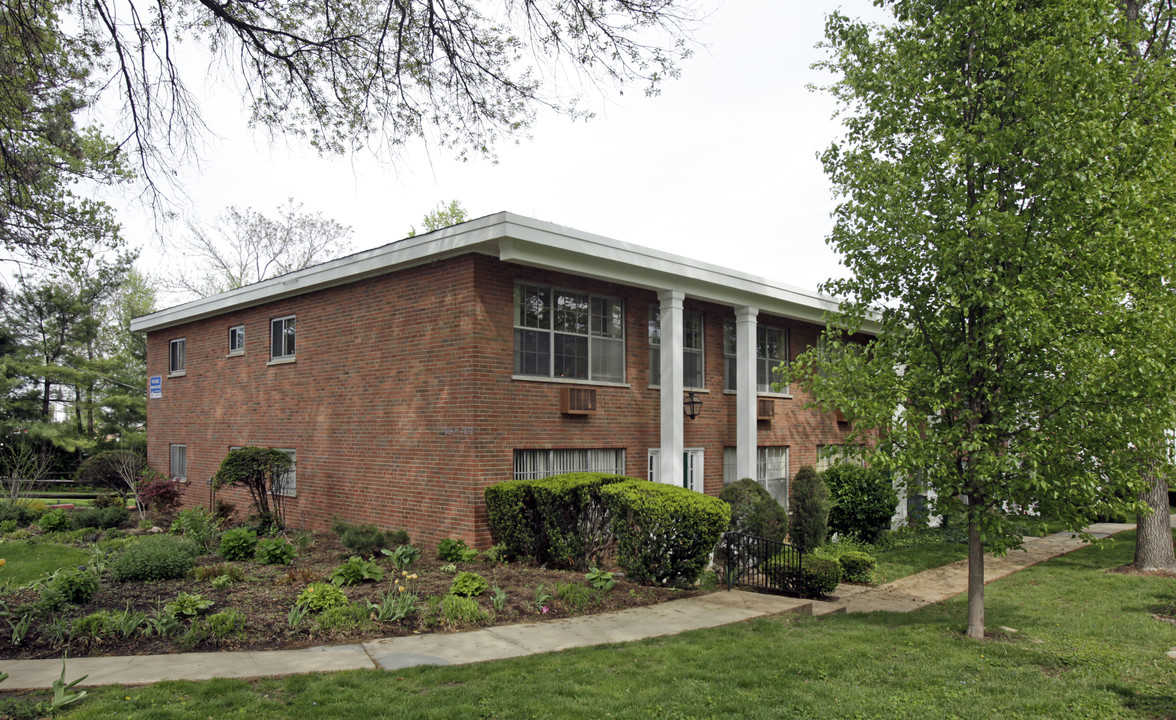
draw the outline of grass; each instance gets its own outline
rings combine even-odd
[[[1110,547],[1085,549],[1026,570],[987,586],[988,628],[1017,628],[980,644],[962,637],[966,600],[961,597],[911,613],[772,618],[658,639],[465,666],[414,668],[392,672],[358,671],[248,681],[167,682],[145,687],[102,688],[60,717],[81,719],[140,718],[371,718],[769,718],[824,719],[985,718],[1148,719],[1176,716],[1176,663],[1163,654],[1176,644],[1176,627],[1150,618],[1155,608],[1176,603],[1172,579],[1104,572],[1131,562],[1134,534],[1125,534]]]
[[[39,578],[60,568],[65,567],[83,565],[88,562],[89,554],[80,548],[44,543],[32,544],[19,542],[0,543],[0,558],[4,558],[6,562],[0,569],[0,584],[7,584],[15,587]]]
[[[878,553],[874,576],[876,584],[884,584],[929,569],[952,563],[967,557],[967,545],[962,543],[938,542],[886,551]]]

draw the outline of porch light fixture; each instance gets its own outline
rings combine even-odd
[[[696,418],[700,412],[702,404],[702,400],[698,397],[694,391],[689,391],[687,397],[684,402],[684,408],[686,416],[692,420]]]

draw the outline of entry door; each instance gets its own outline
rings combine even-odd
[[[704,448],[688,448],[683,451],[683,475],[678,484],[682,487],[701,493],[704,487]],[[648,452],[648,480],[655,482],[660,482],[660,448],[651,448]]]

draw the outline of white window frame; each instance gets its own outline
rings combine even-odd
[[[682,365],[684,390],[706,390],[705,354],[705,314],[701,311],[689,309],[682,309],[683,325],[683,354]],[[649,305],[649,341],[650,387],[660,387],[660,305]],[[696,355],[698,372],[692,377],[686,377],[687,356]],[[696,346],[692,347],[689,341],[690,334],[696,332]]]
[[[757,393],[762,394],[789,396],[790,388],[785,386],[778,391],[772,388],[772,378],[773,370],[781,365],[788,366],[790,362],[790,335],[788,329],[769,325],[757,324],[756,345]],[[776,346],[781,350],[780,357],[773,358],[765,355],[763,349],[766,344],[766,335],[769,331],[781,334]]]
[[[228,356],[244,355],[245,350],[244,342],[245,332],[244,325],[239,325],[228,328]]]
[[[561,287],[520,281],[514,284],[513,309],[514,348],[513,371],[515,378],[538,378],[599,383],[624,384],[626,375],[626,355],[625,310],[624,301],[619,298]],[[586,348],[584,374],[556,374],[557,358],[556,345],[559,338],[583,338]],[[584,299],[586,320],[582,332],[557,327],[558,301],[564,297]],[[521,311],[524,297],[528,291],[546,294],[541,314],[545,317],[536,318],[535,324],[526,324],[531,317]],[[530,368],[525,356],[526,350],[522,344],[528,338],[544,342],[547,349],[530,352],[537,358],[546,353],[546,368]],[[604,351],[608,346],[613,349],[612,357],[618,360],[619,367],[614,367],[607,362],[611,355]],[[615,316],[611,313],[619,311],[619,322],[614,323]]]
[[[846,463],[865,467],[865,462],[859,448],[846,444],[818,445],[816,469],[819,472],[826,470],[837,464]]]
[[[296,338],[296,315],[289,315],[280,317],[272,318],[270,322],[271,329],[270,336],[270,354],[271,362],[287,362],[295,360],[297,347]],[[282,338],[277,344],[282,345],[279,349],[281,354],[274,354],[276,337]],[[276,336],[275,332],[281,334]]]
[[[682,484],[675,482],[674,485],[686,488],[703,494],[705,485],[705,449],[698,447],[683,448],[683,470],[684,478]],[[647,479],[652,482],[660,482],[660,448],[649,448],[647,454]]]
[[[625,471],[625,450],[621,448],[605,448],[583,449],[561,448],[557,449],[514,449],[513,454],[513,480],[530,480],[573,472],[593,472],[623,475]]]
[[[186,482],[188,473],[187,452],[187,446],[184,444],[169,444],[169,476],[173,481],[182,482]]]
[[[172,339],[169,344],[169,375],[174,376],[182,375],[186,374],[186,337]]]
[[[786,478],[790,476],[789,469],[790,455],[789,446],[782,445],[780,446],[757,446],[756,463],[756,481],[760,482],[770,479]],[[723,447],[724,486],[736,482],[742,478],[737,477],[737,447]],[[782,474],[768,474],[773,464],[768,456],[777,449],[782,456]]]

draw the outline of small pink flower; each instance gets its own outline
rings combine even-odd
[[[541,610],[542,614],[548,614],[549,610],[549,607],[545,605],[546,606],[542,606]]]

